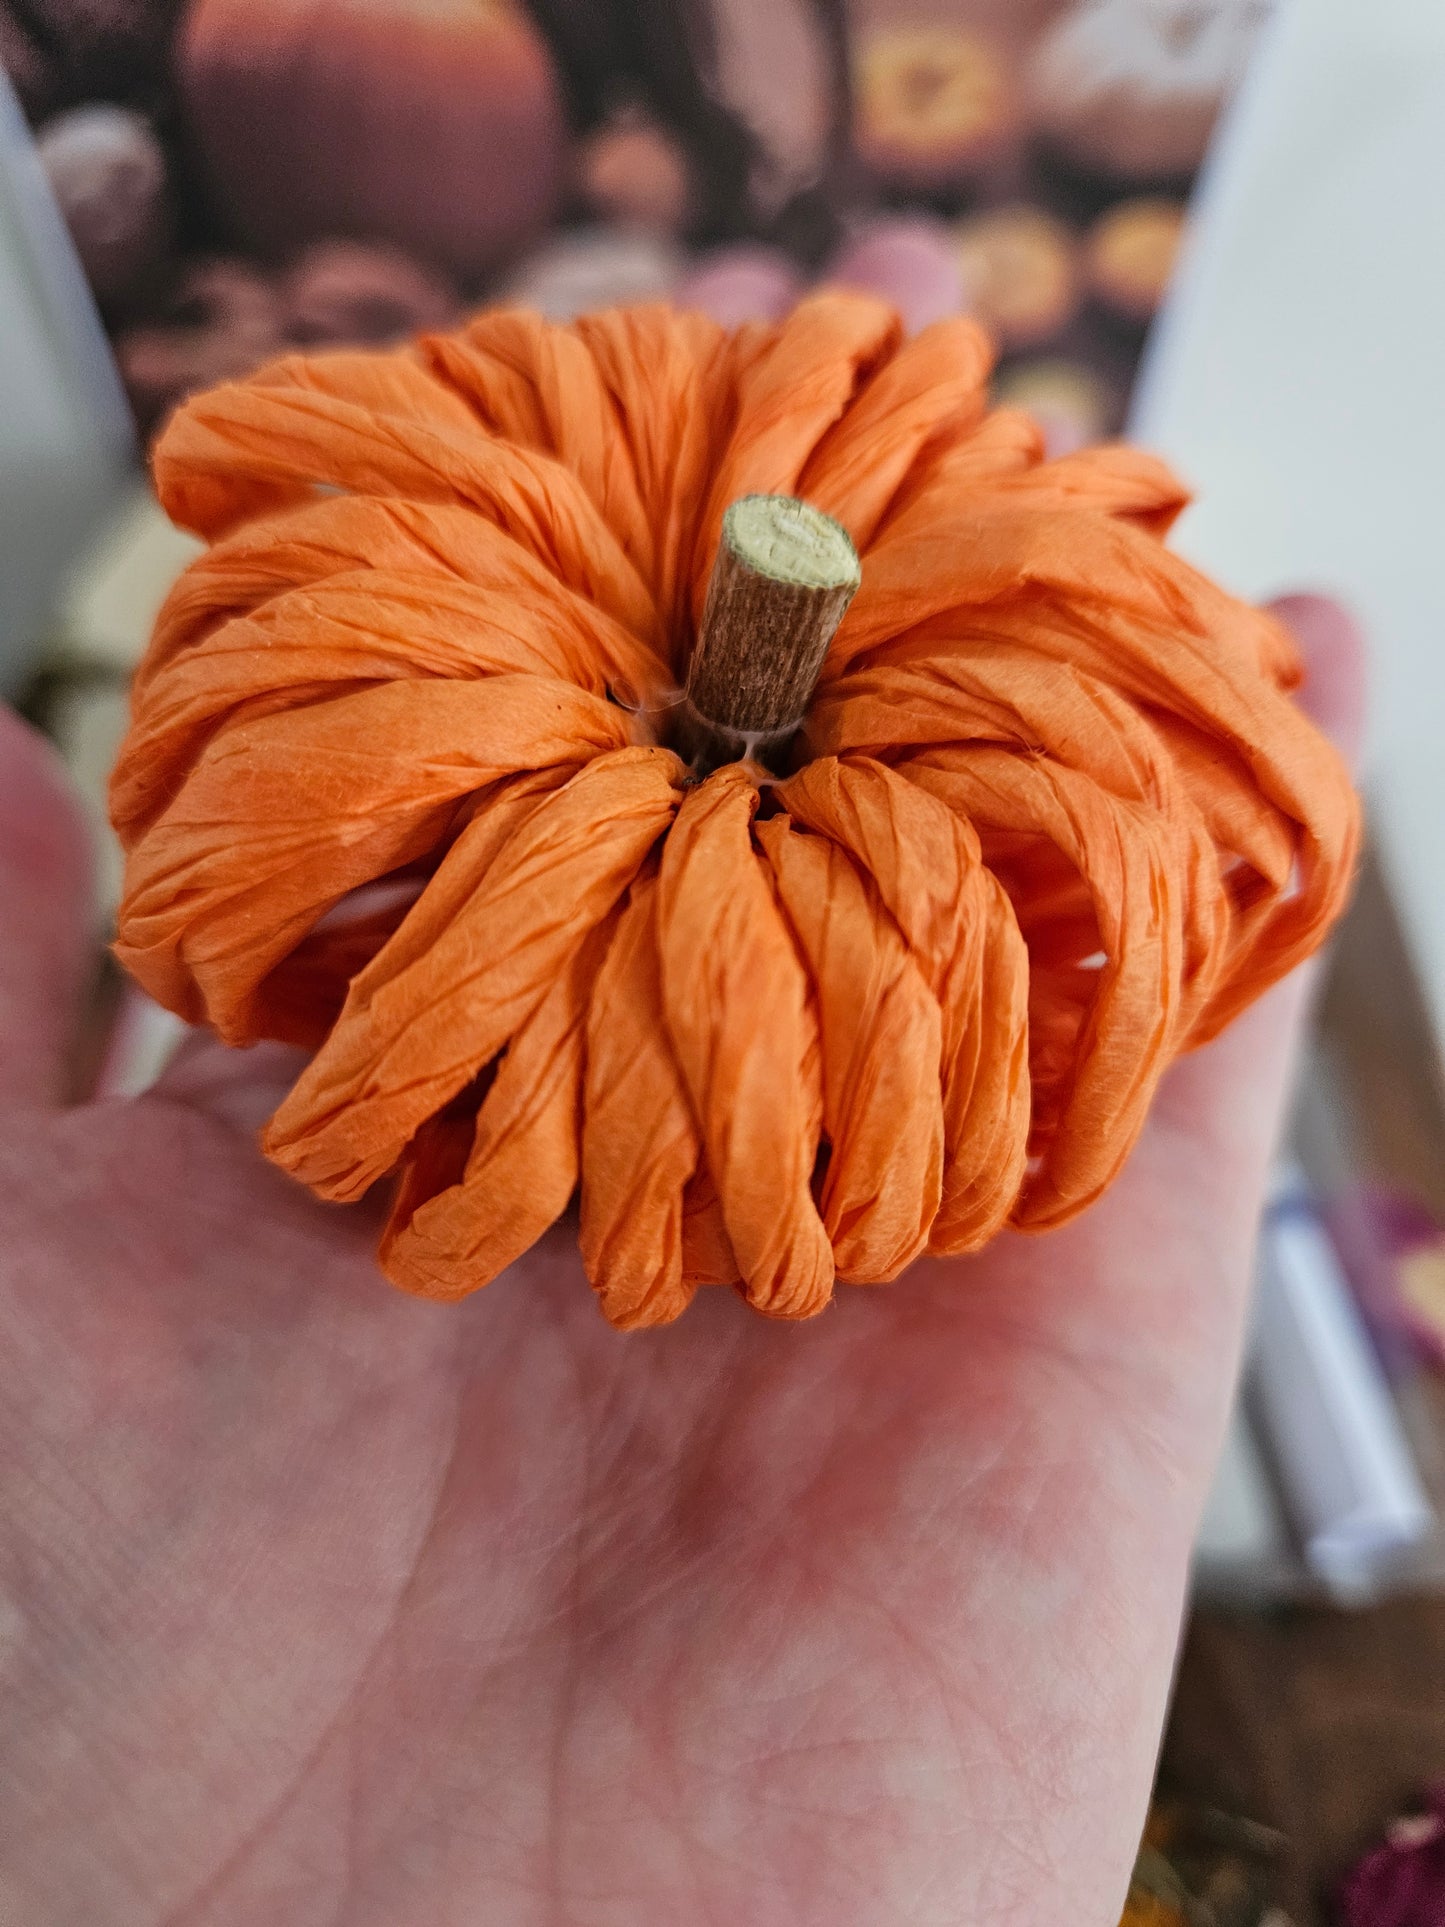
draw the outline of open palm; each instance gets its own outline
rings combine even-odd
[[[147,1098],[61,1108],[55,1096],[85,943],[80,841],[40,744],[0,717],[0,1920],[32,1927],[495,1927],[1057,1927],[1106,1927],[1117,1918],[1158,1741],[1191,1541],[1233,1382],[1253,1226],[1302,993],[1288,984],[1167,1083],[1145,1137],[1112,1193],[1079,1223],[1043,1239],[1004,1238],[978,1259],[920,1264],[894,1289],[851,1292],[799,1329],[759,1321],[729,1293],[706,1293],[675,1328],[622,1338],[598,1317],[565,1227],[488,1291],[453,1309],[403,1299],[378,1279],[368,1213],[321,1207],[261,1161],[252,1136],[287,1068],[281,1056],[192,1051]],[[1357,662],[1339,612],[1304,598],[1284,607],[1311,652],[1314,707],[1348,733]]]

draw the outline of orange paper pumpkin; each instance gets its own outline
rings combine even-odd
[[[111,804],[128,856],[118,955],[155,998],[235,1044],[280,1037],[316,1052],[263,1138],[269,1157],[329,1199],[394,1185],[381,1264],[399,1286],[448,1300],[489,1282],[580,1196],[581,1251],[607,1317],[625,1327],[671,1320],[701,1282],[735,1282],[761,1312],[806,1317],[843,1281],[889,1280],[919,1254],[976,1250],[1006,1224],[1043,1230],[1084,1209],[1121,1167],[1161,1074],[1317,945],[1344,900],[1356,844],[1357,810],[1342,764],[1290,699],[1296,653],[1277,622],[1223,593],[1162,546],[1184,493],[1158,460],[1117,446],[1048,461],[1026,416],[986,411],[987,343],[968,320],[941,322],[909,342],[883,303],[834,293],[736,333],[662,306],[600,313],[563,328],[504,310],[400,352],[288,358],[186,404],[157,445],[155,481],[168,512],[212,543],[170,595],[140,674]],[[842,522],[862,555],[862,585],[831,645],[806,721],[776,775],[735,762],[696,782],[669,740],[726,505],[753,490],[798,494]]]

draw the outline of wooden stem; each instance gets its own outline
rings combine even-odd
[[[679,729],[682,746],[699,774],[746,756],[764,760],[784,746],[801,724],[830,642],[861,580],[858,556],[846,531],[830,517],[796,498],[784,495],[747,495],[732,503],[726,512],[698,639],[689,664]]]

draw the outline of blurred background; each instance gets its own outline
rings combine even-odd
[[[1309,587],[1343,594],[1371,629],[1375,683],[1366,775],[1372,838],[1356,903],[1332,958],[1260,1246],[1254,1334],[1236,1419],[1198,1546],[1195,1592],[1155,1807],[1127,1917],[1141,1927],[1441,1927],[1445,1920],[1445,1400],[1445,653],[1440,646],[1438,450],[1445,440],[1445,9],[1430,0],[906,0],[0,0],[0,690],[55,736],[94,817],[103,858],[96,910],[97,982],[86,1079],[112,1091],[143,1088],[175,1040],[170,1020],[123,990],[102,956],[119,875],[102,814],[105,778],[125,724],[127,683],[161,598],[194,549],[150,503],[142,464],[147,440],[182,396],[290,349],[395,340],[488,301],[525,302],[559,318],[617,300],[703,300],[725,320],[777,317],[816,279],[894,284],[912,326],[961,308],[980,316],[1000,344],[996,394],[1035,413],[1055,454],[1123,432],[1165,452],[1201,491],[1179,545],[1246,595]]]

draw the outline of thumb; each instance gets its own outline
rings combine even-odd
[[[59,760],[45,740],[0,704],[0,1102],[13,1104],[58,1103],[66,1092],[68,1062],[83,985],[93,960],[94,943],[89,836]]]

